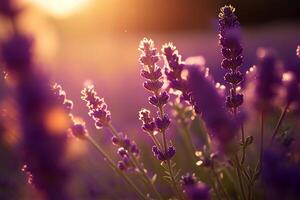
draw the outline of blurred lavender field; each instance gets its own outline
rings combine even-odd
[[[201,56],[205,61],[205,67],[208,67],[216,82],[226,84],[223,77],[226,71],[220,70],[222,58],[218,35],[218,10],[213,9],[222,2],[214,1],[210,3],[204,0],[202,4],[207,6],[207,11],[203,12],[203,19],[196,23],[189,22],[189,27],[176,29],[176,20],[170,25],[169,30],[163,29],[171,22],[162,20],[162,24],[149,21],[149,27],[140,25],[147,22],[147,15],[137,18],[141,12],[130,8],[130,4],[140,4],[135,1],[131,1],[123,8],[129,10],[128,19],[116,14],[123,11],[118,6],[119,1],[109,1],[98,2],[90,0],[86,3],[78,3],[78,9],[70,12],[72,3],[64,0],[61,5],[51,7],[47,0],[23,0],[18,3],[25,8],[18,18],[18,25],[21,31],[33,35],[35,42],[34,59],[38,68],[47,73],[51,82],[58,82],[74,104],[72,115],[81,117],[90,133],[106,151],[111,153],[112,159],[117,159],[116,148],[111,145],[111,136],[107,129],[97,130],[94,125],[94,121],[89,117],[87,108],[80,95],[81,90],[88,85],[93,84],[99,96],[104,98],[113,117],[112,121],[117,130],[121,130],[137,143],[142,153],[141,158],[152,176],[155,172],[160,178],[164,173],[160,170],[160,162],[153,162],[152,141],[143,131],[138,116],[139,110],[145,107],[155,113],[155,108],[149,108],[148,93],[143,86],[143,77],[140,76],[141,66],[139,62],[140,52],[138,51],[139,41],[145,37],[153,39],[158,50],[167,42],[172,42],[177,48],[182,56],[182,61],[192,56]],[[131,189],[120,181],[118,175],[112,172],[103,159],[94,148],[75,138],[68,138],[67,143],[67,163],[71,167],[70,172],[71,176],[68,188],[71,194],[70,199],[137,199],[130,193]],[[299,60],[295,53],[295,49],[300,41],[300,20],[278,19],[280,20],[270,20],[261,24],[254,22],[245,25],[241,24],[241,43],[243,47],[244,63],[240,71],[244,73],[257,62],[257,49],[261,47],[275,49],[280,60],[284,60],[286,65],[291,65]],[[6,174],[15,178],[11,185],[17,185],[18,194],[8,188],[0,188],[0,198],[7,199],[44,199],[42,195],[35,192],[34,186],[26,183],[28,177],[21,172],[21,168],[13,168],[22,164],[18,162],[20,156],[8,151],[0,156],[0,170],[3,175],[3,181],[6,181]],[[172,137],[174,145],[179,147],[184,145],[176,123],[172,123],[170,129],[168,137]],[[192,163],[191,158],[187,149],[177,150],[174,160],[178,163]],[[3,42],[9,34],[10,24],[2,15],[0,21],[3,25],[0,29],[0,38]],[[197,148],[202,148],[203,142],[201,134],[193,130],[193,142]],[[171,189],[161,180],[157,180],[160,193],[170,195]],[[20,135],[9,135],[6,139],[18,148],[18,140]],[[183,172],[192,171],[196,168],[188,164],[180,166]],[[194,20],[195,15],[189,15],[185,12],[183,20],[190,21]],[[186,10],[191,9],[192,5],[199,6],[197,2],[189,1]],[[172,8],[184,7],[185,3],[178,1]],[[251,161],[257,158],[253,149],[250,153]],[[9,114],[3,118],[11,123]],[[198,14],[201,19],[201,10],[194,10]],[[158,65],[165,65],[162,58]],[[276,121],[271,116],[269,122]],[[170,10],[164,15],[173,14]],[[13,133],[19,131],[13,130],[8,130]],[[274,115],[279,115],[278,109]],[[271,131],[271,125],[266,128]],[[136,179],[139,184],[143,181]],[[195,173],[201,177],[202,173]],[[251,123],[249,129],[254,127]],[[9,96],[13,93],[8,91]]]

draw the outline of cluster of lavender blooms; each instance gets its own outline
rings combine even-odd
[[[142,126],[143,130],[149,134],[153,138],[154,146],[152,147],[152,151],[157,158],[162,161],[170,160],[175,154],[175,148],[171,145],[167,146],[165,134],[170,124],[170,120],[168,115],[164,113],[164,106],[168,103],[169,97],[168,93],[162,89],[164,84],[162,74],[162,69],[156,64],[159,60],[159,56],[152,40],[144,38],[140,44],[139,49],[142,53],[140,58],[140,62],[144,68],[141,71],[141,76],[145,78],[146,80],[143,85],[153,95],[149,97],[149,103],[158,109],[158,115],[155,119],[151,118],[149,110],[143,109],[139,112],[139,117],[143,124]],[[157,131],[163,135],[162,149],[160,143],[156,138]]]
[[[113,159],[107,149],[97,142],[87,129],[84,122],[76,120],[72,113],[74,103],[66,98],[66,93],[58,83],[51,86],[48,77],[39,71],[34,63],[32,50],[33,39],[19,32],[16,21],[20,10],[13,6],[11,0],[1,0],[0,11],[12,24],[12,35],[5,41],[1,43],[1,59],[9,78],[14,79],[15,83],[11,89],[15,91],[15,99],[18,109],[18,125],[22,135],[19,150],[22,163],[30,184],[34,185],[42,199],[57,200],[72,199],[67,189],[72,171],[65,158],[65,153],[69,133],[84,142],[88,142],[96,148],[110,168],[131,188],[135,195],[132,199],[171,199],[190,200],[235,199],[249,200],[256,199],[299,199],[300,169],[297,129],[300,111],[300,46],[297,47],[296,54],[299,58],[298,62],[293,65],[285,65],[271,49],[258,49],[258,63],[248,71],[245,86],[241,84],[245,77],[239,70],[243,64],[242,47],[240,43],[240,26],[232,6],[221,7],[219,18],[220,31],[219,38],[223,60],[220,66],[229,71],[223,76],[229,87],[227,97],[209,73],[209,69],[201,64],[185,64],[174,45],[170,43],[163,45],[161,55],[154,46],[153,40],[144,38],[138,47],[141,54],[139,61],[142,66],[141,75],[145,80],[143,86],[150,93],[149,102],[157,112],[155,116],[148,110],[143,108],[139,113],[139,118],[142,123],[141,128],[153,141],[152,152],[155,160],[161,166],[152,178],[143,161],[143,153],[129,134],[125,134],[116,130],[112,124],[112,118],[104,99],[99,97],[92,84],[81,90],[81,99],[85,102],[96,129],[107,128],[112,134],[111,142],[117,149],[118,161]],[[172,118],[168,114],[169,110],[177,112],[184,120],[200,126],[204,125],[203,130],[193,130],[191,126],[175,120],[171,123],[182,126],[186,135],[204,134],[208,138],[202,146],[196,146],[193,139],[187,139],[187,146],[193,146],[188,151],[201,159],[197,162],[192,159],[188,164],[190,172],[183,175],[180,169],[183,163],[178,162],[178,154],[185,148],[177,145],[177,154],[175,149],[177,137],[170,133],[174,131],[170,126]],[[254,109],[256,113],[247,112],[252,121],[259,119],[260,127],[244,126],[246,119],[240,119],[239,113],[247,111],[246,106]],[[278,117],[278,122],[266,131],[266,119],[276,116],[281,108],[281,113]],[[179,91],[180,102],[171,98],[170,89]],[[180,113],[191,107],[196,117]],[[159,66],[160,55],[164,56],[165,68]],[[158,187],[164,183],[168,183],[163,188]],[[267,147],[264,140],[270,140]],[[159,185],[155,179],[161,179]],[[256,186],[264,186],[263,190]],[[170,187],[169,191],[164,189]],[[289,126],[284,125],[288,122]]]
[[[230,71],[224,76],[225,81],[230,84],[230,95],[226,99],[226,106],[233,109],[233,112],[236,113],[236,109],[243,103],[243,95],[237,92],[237,87],[243,80],[243,76],[239,69],[243,63],[243,59],[242,52],[243,50],[240,44],[239,33],[239,22],[235,14],[235,8],[231,6],[223,6],[219,15],[219,28],[220,26],[219,40],[222,47],[221,51],[224,58],[221,64],[222,68]]]
[[[118,148],[117,152],[121,159],[118,163],[118,168],[121,170],[131,170],[136,168],[131,156],[138,161],[140,151],[135,142],[129,139],[127,135],[123,133],[119,133],[115,131],[111,124],[111,114],[109,110],[107,110],[107,105],[104,101],[104,99],[99,97],[94,89],[94,85],[90,85],[83,89],[81,95],[82,93],[82,98],[86,103],[89,110],[89,116],[94,120],[96,129],[100,129],[104,127],[109,128],[112,132],[113,135],[111,139],[113,145],[117,146]]]
[[[19,127],[22,134],[22,140],[20,141],[19,150],[24,167],[23,169],[28,176],[29,182],[35,186],[40,192],[41,198],[50,200],[55,199],[70,199],[70,195],[67,191],[67,186],[69,179],[69,175],[71,171],[67,164],[64,156],[65,154],[67,138],[66,132],[69,125],[67,120],[58,126],[53,123],[53,117],[58,116],[64,119],[68,114],[52,91],[48,77],[38,71],[35,67],[33,59],[32,48],[33,42],[32,38],[19,32],[16,24],[18,19],[19,9],[16,8],[12,1],[5,0],[0,2],[0,12],[12,23],[13,34],[5,41],[1,45],[1,60],[5,67],[7,74],[7,78],[14,79],[15,83],[12,88],[16,93],[15,99],[19,113],[18,117]]]

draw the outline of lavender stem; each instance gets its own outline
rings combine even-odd
[[[120,170],[116,166],[113,161],[110,157],[102,148],[91,136],[87,135],[86,138],[101,154],[105,159],[108,163],[111,168],[115,171],[124,179],[126,183],[132,187],[136,193],[140,198],[141,199],[147,200],[147,198],[138,188],[130,179],[127,175]]]
[[[278,132],[281,125],[286,114],[289,107],[290,103],[287,103],[283,111],[282,112],[280,117],[274,130],[273,133],[271,141],[271,145],[272,144]]]

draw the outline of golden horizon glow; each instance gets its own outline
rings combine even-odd
[[[31,3],[51,15],[57,17],[67,17],[77,12],[82,9],[89,4],[91,0],[27,0]]]

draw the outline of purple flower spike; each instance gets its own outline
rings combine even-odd
[[[155,123],[156,123],[156,127],[161,130],[165,130],[169,127],[170,123],[170,119],[169,119],[168,115],[165,115],[161,118],[156,118]]]
[[[167,159],[171,159],[173,156],[174,158],[174,156],[176,153],[175,147],[173,146],[169,146],[167,150],[166,155]]]
[[[82,90],[81,93],[82,94],[81,98],[85,101],[87,106],[89,109],[89,115],[94,119],[96,128],[99,129],[100,129],[104,126],[108,126],[111,120],[111,116],[110,111],[107,110],[107,106],[103,98],[101,99],[98,97],[93,85],[90,85]]]
[[[182,72],[185,66],[185,64],[181,61],[181,57],[178,52],[176,48],[172,43],[167,43],[169,44],[165,44],[162,48],[162,51],[166,61],[165,69],[165,73],[169,82],[169,87],[173,89],[177,90],[181,92],[181,99],[188,101],[190,100],[189,93],[187,86],[186,79],[185,81],[182,77]]]
[[[149,98],[149,102],[153,105],[157,107],[163,107],[166,103],[167,105],[168,99],[169,101],[169,96],[167,92],[162,92],[160,95],[156,96],[155,95],[150,97]]]
[[[84,124],[82,124],[76,123],[78,124],[74,124],[71,128],[71,131],[74,136],[78,138],[83,139],[87,136],[88,132],[87,129],[86,129]]]
[[[149,133],[153,133],[154,129],[155,131],[156,126],[153,118],[150,117],[150,111],[146,109],[142,109],[139,113],[139,118],[143,123],[142,128],[145,132]]]
[[[225,108],[223,104],[223,99],[218,92],[213,82],[207,73],[205,69],[200,70],[198,66],[191,66],[189,70],[188,83],[194,103],[197,107],[199,109],[200,115],[205,123],[209,133],[217,137],[222,145],[230,141],[235,135],[237,131],[237,127],[233,120],[228,113]]]
[[[281,77],[280,70],[278,64],[278,62],[274,54],[271,50],[263,49],[262,48],[257,50],[258,62],[255,76],[256,74],[255,103],[255,107],[260,111],[264,110],[268,110],[271,106],[271,103],[276,96],[277,94],[278,86],[280,86],[281,82]]]
[[[233,109],[234,114],[237,108],[243,103],[243,95],[238,93],[236,88],[243,80],[244,76],[239,70],[243,63],[243,59],[242,52],[243,50],[240,44],[240,25],[236,16],[234,13],[235,12],[235,8],[231,6],[225,6],[220,9],[219,20],[220,31],[219,36],[219,40],[222,47],[221,51],[224,59],[221,64],[222,68],[223,68],[229,71],[224,77],[225,80],[231,87],[229,96],[226,99],[226,106]]]

